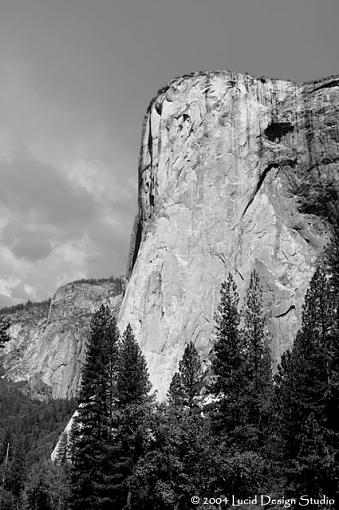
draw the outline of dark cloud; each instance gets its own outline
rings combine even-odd
[[[0,293],[0,308],[11,306],[13,305],[13,299],[8,296],[4,294]]]
[[[0,199],[3,204],[9,207],[11,211],[17,211],[24,212],[27,218],[37,216],[41,224],[49,224],[69,229],[72,226],[77,226],[91,220],[95,216],[97,209],[92,197],[82,189],[77,191],[73,184],[69,182],[65,176],[59,173],[51,166],[32,159],[27,155],[25,159],[21,158],[9,163],[0,163],[0,176],[1,182]]]
[[[24,212],[13,210],[7,225],[3,228],[1,238],[2,243],[10,248],[14,256],[26,259],[32,262],[37,261],[49,255],[53,249],[53,245],[56,241],[56,230],[50,225],[45,223],[39,216],[35,216],[33,225],[28,216],[25,216]],[[63,232],[59,232],[59,239],[61,233],[63,238],[71,236],[71,233],[67,233],[66,225]]]
[[[37,261],[46,257],[51,253],[52,249],[52,245],[49,240],[45,240],[41,238],[41,234],[37,233],[38,232],[33,233],[29,231],[23,231],[22,236],[17,238],[13,243],[8,243],[14,255],[19,258],[24,258],[32,262]]]
[[[59,172],[52,166],[33,160],[27,152],[24,159],[22,154],[12,162],[0,164],[0,178],[1,182],[0,195],[1,204],[7,208],[9,212],[8,223],[2,232],[2,242],[8,246],[16,257],[26,259],[33,262],[48,256],[54,247],[70,240],[80,239],[93,223],[100,229],[100,205],[92,195],[82,188],[76,189],[76,183],[70,182],[66,175]]]

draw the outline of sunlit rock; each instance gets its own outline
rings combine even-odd
[[[290,347],[301,320],[301,312],[305,291],[313,273],[317,256],[329,238],[331,213],[330,203],[326,197],[337,189],[339,150],[338,111],[339,79],[333,78],[305,85],[221,71],[210,73],[198,73],[177,79],[161,90],[151,103],[144,122],[139,170],[139,207],[133,235],[129,266],[129,279],[120,314],[120,328],[124,329],[129,321],[147,358],[151,380],[160,397],[164,397],[187,342],[193,340],[207,365],[213,338],[213,316],[218,305],[220,285],[230,270],[234,275],[242,299],[251,271],[255,268],[261,277],[264,293],[265,309],[272,338],[272,355],[275,365],[285,349]]]
[[[23,310],[13,311],[7,315],[11,323],[10,334],[11,340],[6,346],[2,355],[5,376],[16,383],[27,393],[34,398],[45,400],[49,398],[69,398],[75,396],[80,385],[81,371],[86,348],[86,342],[90,319],[92,315],[99,307],[103,303],[109,304],[116,314],[122,300],[122,284],[121,280],[111,281],[94,280],[90,283],[86,282],[75,282],[65,285],[57,290],[50,303],[30,305]]]

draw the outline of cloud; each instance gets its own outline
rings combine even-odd
[[[32,155],[26,150],[22,150],[13,155],[10,162],[0,162],[0,177],[2,185],[0,189],[0,201],[7,221],[1,232],[1,242],[10,249],[14,257],[32,262],[36,262],[47,257],[55,249],[72,240],[80,240],[85,230],[91,228],[92,223],[97,223],[100,213],[94,196],[84,189],[78,188],[63,174],[51,166],[33,159]]]
[[[136,185],[125,170],[127,160],[131,159],[130,166],[134,166],[133,159],[118,140],[114,140],[105,125],[94,122],[87,124],[71,110],[63,110],[35,93],[34,80],[26,65],[8,62],[1,65],[6,77],[0,86],[0,150],[0,277],[6,284],[0,285],[0,304],[17,303],[23,301],[45,299],[55,292],[56,287],[74,279],[122,274],[125,270],[130,231],[136,202]]]
[[[21,150],[11,157],[10,161],[0,161],[0,177],[2,184],[0,191],[1,214],[2,222],[0,228],[0,266],[4,275],[16,276],[9,283],[4,294],[11,297],[13,303],[33,299],[44,299],[54,292],[56,287],[74,279],[109,275],[114,273],[114,268],[120,268],[115,274],[121,274],[125,268],[126,247],[128,244],[129,232],[126,228],[126,216],[132,192],[129,185],[121,194],[108,169],[102,162],[79,162],[73,166],[59,170],[48,164],[35,160],[30,152]]]
[[[12,247],[13,254],[19,258],[23,257],[31,261],[37,261],[44,258],[49,255],[52,249],[51,243],[40,238],[39,234],[28,235],[25,231],[26,237],[22,237],[15,241]]]
[[[2,203],[13,211],[25,212],[31,218],[36,217],[42,221],[62,226],[68,223],[76,224],[80,221],[88,220],[96,212],[89,194],[75,189],[67,179],[51,166],[34,160],[29,153],[16,155],[14,162],[0,164],[0,174],[1,178],[0,199]]]
[[[13,299],[7,295],[3,294],[0,293],[0,308],[11,306],[13,305]]]

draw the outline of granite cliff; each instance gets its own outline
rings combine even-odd
[[[163,88],[151,102],[144,121],[139,168],[139,205],[131,246],[128,281],[120,313],[120,329],[130,323],[146,356],[153,386],[163,398],[188,341],[193,339],[207,365],[213,337],[213,318],[218,302],[220,285],[229,271],[233,272],[242,298],[251,272],[255,268],[261,277],[264,290],[265,309],[272,338],[272,353],[274,364],[278,361],[283,351],[290,346],[300,323],[303,298],[319,253],[329,238],[333,204],[338,200],[339,139],[339,78],[335,77],[307,84],[300,84],[221,71],[209,73],[197,73],[176,79]]]
[[[222,71],[207,73],[196,73],[173,80],[157,94],[150,104],[144,122],[140,155],[138,212],[133,233],[128,268],[128,282],[123,296],[121,282],[74,282],[60,288],[47,306],[36,306],[10,312],[12,338],[3,355],[5,374],[38,399],[73,396],[79,387],[81,366],[90,316],[101,302],[109,302],[118,317],[121,332],[130,323],[147,359],[151,381],[160,398],[164,397],[187,342],[193,339],[207,367],[213,339],[213,317],[218,304],[220,285],[230,270],[234,274],[242,299],[251,271],[255,268],[259,274],[264,288],[265,309],[272,338],[272,354],[275,365],[284,350],[290,346],[300,323],[303,298],[318,255],[330,237],[334,203],[338,202],[339,134],[339,77],[334,77],[311,83],[301,84]]]
[[[34,303],[21,307],[14,307],[8,310],[2,310],[2,315],[7,317],[11,323],[10,332],[11,340],[6,346],[2,355],[3,364],[6,377],[19,385],[23,391],[40,400],[45,400],[51,397],[56,398],[69,398],[75,395],[80,385],[81,368],[84,357],[86,342],[86,337],[92,313],[103,303],[110,304],[114,313],[118,312],[122,300],[123,283],[121,279],[103,279],[73,282],[63,286],[58,289],[51,300],[40,304]]]

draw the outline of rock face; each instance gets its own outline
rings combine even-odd
[[[338,197],[339,137],[339,77],[306,84],[260,78],[227,72],[199,73],[176,79],[160,91],[150,105],[144,122],[139,170],[139,208],[133,235],[129,266],[129,280],[120,313],[120,330],[130,323],[147,358],[151,380],[160,397],[164,397],[187,342],[193,339],[202,357],[207,362],[213,338],[213,317],[218,304],[220,285],[230,270],[234,274],[242,299],[251,271],[255,268],[261,277],[264,290],[265,309],[272,338],[272,356],[276,364],[285,349],[290,346],[301,320],[301,309],[306,288],[313,273],[317,256],[330,236],[331,205]]]
[[[42,400],[49,398],[69,398],[75,395],[79,387],[81,368],[85,353],[86,339],[91,315],[103,302],[111,305],[113,311],[117,314],[122,298],[122,282],[118,279],[114,281],[102,280],[87,282],[73,282],[58,289],[51,301],[49,306],[34,304],[24,310],[14,311],[8,314],[11,325],[10,332],[11,340],[6,346],[2,355],[5,373],[6,377],[20,385],[23,390],[35,398]]]

